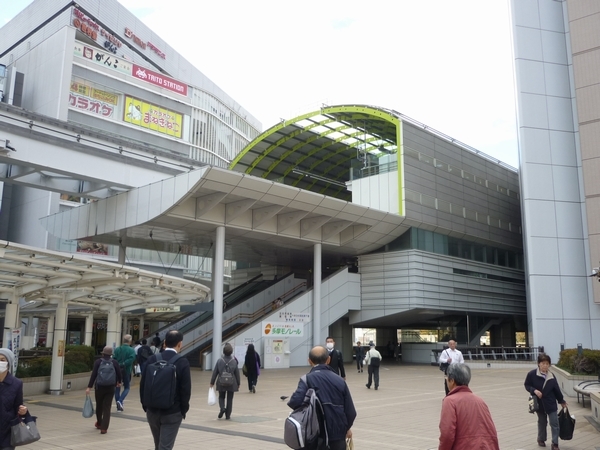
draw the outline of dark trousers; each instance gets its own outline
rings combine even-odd
[[[229,418],[231,414],[232,410],[234,392],[232,391],[219,391],[219,405],[221,410],[225,412],[226,418]],[[225,407],[225,398],[227,395],[227,403]]]
[[[247,376],[248,382],[248,387],[251,392],[252,388],[252,387],[257,385],[258,375],[255,373],[248,373],[248,378]]]
[[[329,445],[328,449],[331,450],[346,450],[346,443],[345,438],[341,440],[333,441],[329,441]]]
[[[114,388],[111,386],[96,386],[95,390],[96,412],[96,420],[101,430],[107,430],[109,426],[110,420],[112,401],[114,392]]]
[[[368,368],[368,381],[367,385],[370,387],[372,385],[373,377],[374,379],[375,388],[378,388],[379,384],[379,366],[375,367],[376,366],[369,365]]]
[[[169,450],[173,449],[177,434],[183,418],[181,413],[179,412],[171,414],[162,414],[160,411],[148,409],[146,413],[147,418],[152,434],[154,441],[154,446],[155,450]]]
[[[356,360],[357,370],[362,370],[364,363],[364,359],[357,356]]]

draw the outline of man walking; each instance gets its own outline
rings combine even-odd
[[[360,341],[357,341],[355,349],[355,354],[356,362],[358,373],[362,373],[363,372],[363,368],[365,355],[364,350],[362,346]]]
[[[439,426],[440,430],[439,450],[499,450],[497,432],[488,407],[482,399],[474,394],[468,387],[471,377],[470,367],[462,363],[454,363],[447,368],[447,378],[450,392],[443,400]]]
[[[144,371],[148,358],[154,354],[150,346],[147,345],[147,340],[142,338],[141,345],[136,353],[137,357],[138,364],[140,365],[140,375]]]
[[[123,337],[123,344],[115,349],[113,357],[118,363],[122,372],[123,384],[123,391],[121,394],[121,387],[117,386],[115,390],[115,399],[118,411],[124,411],[124,402],[130,390],[130,384],[131,380],[132,368],[136,355],[134,350],[131,346],[132,340],[132,336],[128,334]]]
[[[176,330],[172,330],[167,333],[164,341],[165,349],[161,354],[153,355],[148,359],[140,384],[140,397],[154,441],[155,450],[171,450],[174,445],[179,428],[188,411],[191,394],[191,384],[190,365],[186,358],[176,356],[181,352],[183,337],[182,333]],[[169,391],[171,386],[153,386],[151,392],[145,384],[145,378],[152,376],[149,372],[155,362],[165,360],[167,363],[174,358],[178,358],[174,361],[175,371],[175,378],[171,377],[167,380],[175,382],[175,393],[174,400],[170,407],[161,409],[150,406],[151,393],[155,394],[160,391]]]
[[[369,390],[370,388],[374,377],[375,390],[378,390],[379,384],[379,369],[381,362],[382,357],[380,353],[376,350],[374,342],[371,340],[369,344],[370,348],[366,355],[365,359],[365,363],[368,368],[368,382],[366,386]]]
[[[119,386],[122,380],[121,371],[117,362],[112,358],[113,350],[112,346],[105,346],[102,352],[102,357],[96,360],[94,364],[92,373],[86,391],[87,396],[95,386],[96,413],[96,419],[95,427],[101,430],[101,434],[106,434],[109,426],[112,400],[116,386]]]
[[[448,348],[442,351],[438,362],[442,368],[446,367],[443,373],[446,373],[449,366],[453,364],[464,364],[464,359],[462,353],[456,349],[457,342],[452,339],[448,341]],[[445,376],[444,382],[444,386],[446,395],[448,395],[449,389],[446,377]]]
[[[333,370],[333,371],[339,375],[345,380],[346,376],[344,367],[343,358],[341,351],[335,349],[335,340],[331,337],[326,337],[326,347],[330,357],[328,364]]]
[[[301,378],[296,390],[292,395],[288,403],[289,408],[295,409],[303,404],[306,393],[310,386],[314,390],[324,409],[324,416],[329,446],[327,448],[322,429],[318,449],[346,450],[346,439],[352,437],[351,428],[356,417],[356,411],[347,385],[335,372],[329,364],[330,354],[327,349],[321,346],[316,346],[309,352],[309,362],[312,368],[306,376],[306,382]]]

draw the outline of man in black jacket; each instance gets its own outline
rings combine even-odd
[[[356,412],[347,384],[333,370],[329,365],[330,356],[326,348],[318,346],[312,349],[309,354],[309,362],[312,368],[306,377],[307,384],[301,379],[296,390],[292,395],[288,403],[289,408],[295,409],[302,405],[309,386],[314,389],[324,409],[324,415],[329,443],[329,447],[325,447],[324,441],[318,448],[327,448],[331,450],[346,450],[345,440],[352,437],[351,428],[356,417]]]
[[[333,370],[345,380],[346,378],[345,370],[344,366],[342,352],[334,348],[335,342],[332,337],[326,337],[326,347],[330,357],[328,364]]]
[[[189,403],[191,395],[191,383],[190,366],[188,360],[182,357],[175,362],[176,374],[176,390],[174,404],[168,409],[159,409],[148,407],[144,404],[145,399],[144,394],[146,387],[144,381],[146,374],[155,362],[161,360],[168,361],[176,356],[181,350],[183,338],[182,333],[176,330],[168,332],[165,338],[165,350],[160,354],[150,356],[148,360],[140,382],[140,397],[143,408],[146,413],[148,422],[153,436],[156,450],[169,450],[173,448],[179,428],[189,409]],[[154,389],[161,389],[160,385]]]

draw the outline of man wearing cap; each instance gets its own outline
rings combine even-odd
[[[368,382],[366,386],[369,390],[370,388],[374,377],[375,390],[378,390],[379,384],[379,368],[381,363],[382,357],[380,353],[376,350],[374,342],[370,340],[369,344],[370,348],[366,355],[365,360],[365,364],[368,368]]]
[[[23,404],[23,385],[22,381],[13,376],[14,364],[15,357],[12,351],[6,348],[0,348],[0,449],[15,449],[11,444],[11,428],[10,423],[17,415],[25,416],[28,410]]]
[[[118,362],[112,358],[113,350],[111,346],[105,346],[102,353],[102,357],[95,361],[92,373],[86,390],[86,394],[90,393],[91,388],[95,385],[96,415],[97,420],[95,424],[96,428],[101,430],[101,434],[106,434],[110,421],[112,400],[116,387],[121,385],[122,379],[121,371]],[[114,367],[114,375],[107,365],[108,361]],[[102,372],[99,377],[100,367],[103,363]],[[112,382],[113,376],[114,376],[114,382]],[[109,380],[108,385],[106,380]]]

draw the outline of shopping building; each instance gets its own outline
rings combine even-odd
[[[377,328],[377,342],[395,341],[399,330],[430,330],[440,340],[455,336],[462,345],[478,345],[483,334],[489,332],[492,346],[515,346],[517,332],[527,332],[526,266],[523,254],[519,177],[517,170],[394,110],[366,105],[331,105],[278,123],[261,133],[260,123],[116,1],[36,1],[0,30],[0,63],[6,66],[0,135],[0,164],[4,187],[0,217],[0,239],[50,250],[95,253],[97,258],[210,283],[214,300],[210,321],[200,323],[205,311],[195,305],[165,306],[167,316],[148,313],[143,301],[122,308],[123,331],[137,325],[140,335],[155,332],[162,323],[185,328],[189,355],[204,355],[225,338],[239,346],[250,341],[266,345],[265,323],[281,332],[297,333],[281,352],[285,364],[305,364],[307,348],[332,334],[346,354],[351,354],[353,327]],[[104,319],[96,304],[85,307],[68,305],[73,328],[79,314],[94,314],[100,324]],[[43,303],[21,308],[21,317],[52,317],[52,307]],[[270,306],[280,296],[285,304],[278,309]],[[230,278],[222,270],[226,260],[231,266]],[[282,364],[275,355],[272,365]],[[87,326],[81,318],[81,334]]]

